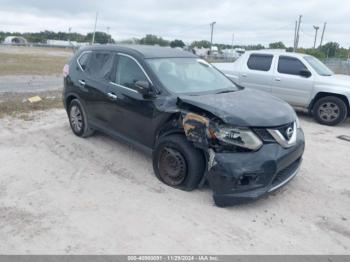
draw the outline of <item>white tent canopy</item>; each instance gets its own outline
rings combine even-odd
[[[5,38],[4,43],[5,44],[27,44],[27,40],[24,38],[20,36],[9,36]]]

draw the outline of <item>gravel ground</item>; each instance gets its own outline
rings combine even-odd
[[[160,183],[153,174],[150,158],[132,148],[101,134],[85,139],[74,136],[70,130],[64,110],[58,109],[44,112],[35,112],[31,122],[8,117],[0,120],[0,252],[10,254],[92,254],[136,254],[182,253],[243,254],[350,254],[350,192],[349,161],[350,143],[337,139],[338,135],[349,135],[350,121],[338,127],[327,127],[316,124],[308,116],[300,116],[307,142],[303,165],[298,176],[287,186],[270,196],[253,203],[227,208],[219,208],[213,205],[211,191],[207,189],[185,192],[173,189]]]

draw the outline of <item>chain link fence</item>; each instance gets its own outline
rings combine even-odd
[[[337,74],[343,74],[350,75],[350,60],[345,60],[334,58],[327,58],[329,59],[324,59],[322,62],[328,66],[331,70]]]

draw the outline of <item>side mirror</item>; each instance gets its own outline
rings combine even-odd
[[[300,76],[305,77],[307,78],[311,76],[311,72],[308,70],[306,69],[304,69],[299,72]]]
[[[138,92],[144,96],[150,95],[151,93],[151,87],[148,81],[143,81],[139,80],[141,81],[136,81],[135,83],[135,87]]]

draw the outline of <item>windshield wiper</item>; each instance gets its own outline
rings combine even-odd
[[[217,94],[228,93],[236,91],[237,90],[228,89],[230,90],[225,90],[215,93]]]

